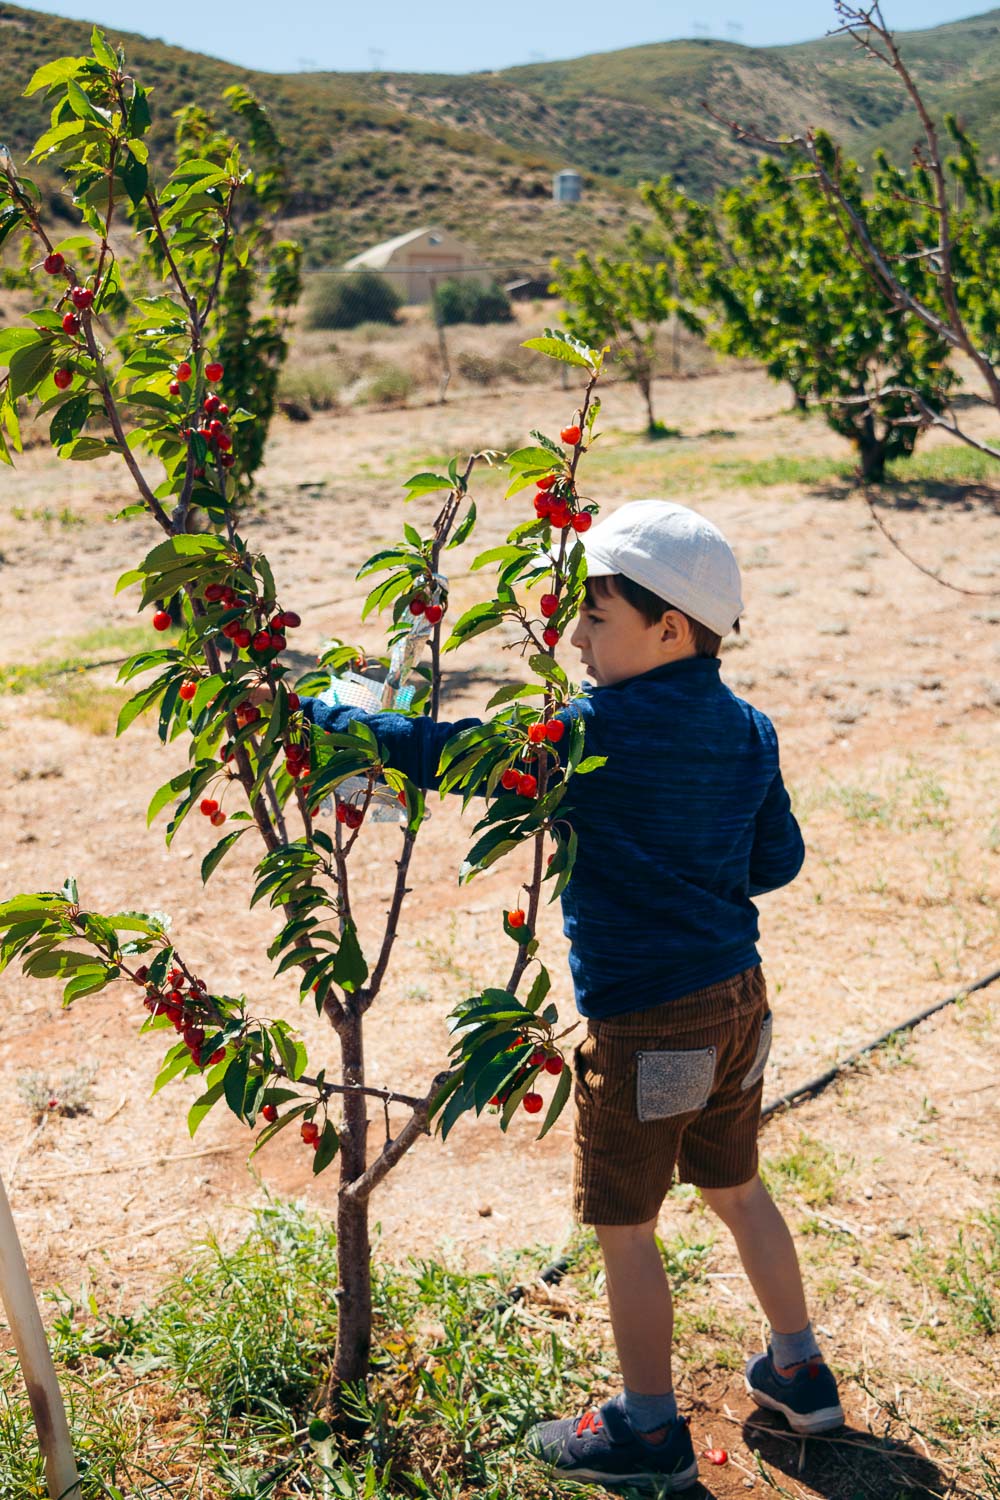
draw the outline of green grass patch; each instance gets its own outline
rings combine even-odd
[[[761,1176],[769,1191],[775,1196],[781,1196],[784,1191],[791,1190],[810,1206],[815,1207],[832,1202],[845,1168],[840,1165],[833,1152],[820,1141],[802,1131],[794,1149],[780,1156],[769,1156],[761,1164]]]
[[[329,1369],[336,1327],[336,1238],[331,1228],[290,1205],[271,1203],[257,1211],[246,1240],[228,1250],[211,1238],[153,1304],[127,1314],[58,1294],[51,1339],[83,1473],[83,1500],[127,1500],[171,1494],[214,1500],[280,1500],[293,1496],[455,1500],[472,1493],[485,1500],[539,1500],[554,1493],[544,1474],[525,1454],[522,1437],[536,1419],[584,1407],[591,1388],[595,1351],[575,1327],[504,1298],[511,1283],[534,1281],[547,1253],[507,1258],[493,1273],[467,1274],[424,1260],[402,1269],[376,1266],[373,1374],[368,1394],[356,1403],[367,1429],[364,1442],[350,1448],[315,1421],[317,1402]],[[12,1355],[0,1355],[0,1500],[41,1500],[47,1495],[23,1387]],[[596,1497],[605,1491],[588,1487],[576,1493]]]
[[[50,644],[51,655],[43,645],[39,658],[32,662],[0,666],[0,692],[18,693],[37,688],[60,690],[67,681],[83,682],[83,674],[104,660],[124,658],[151,644],[151,632],[147,625],[98,627],[77,637],[70,637]]]
[[[945,1298],[959,1327],[968,1333],[991,1336],[1000,1332],[1000,1212],[987,1212],[978,1215],[959,1231],[939,1273],[933,1278],[935,1287]]]

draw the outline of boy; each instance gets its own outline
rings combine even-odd
[[[586,753],[608,756],[605,768],[574,781],[560,810],[578,833],[578,858],[562,902],[578,1008],[588,1020],[588,1037],[576,1050],[574,1208],[578,1220],[594,1226],[605,1260],[608,1300],[625,1391],[586,1416],[539,1424],[528,1437],[533,1451],[563,1476],[616,1483],[654,1480],[667,1492],[685,1488],[698,1478],[687,1422],[678,1417],[671,1372],[672,1303],[654,1231],[676,1167],[728,1227],[771,1328],[771,1343],[746,1364],[746,1387],[757,1403],[781,1412],[798,1433],[817,1433],[843,1423],[837,1388],[812,1333],[791,1234],[758,1177],[756,1141],[771,1020],[756,945],[758,916],[750,898],[790,882],[802,867],[803,843],[780,775],[776,734],[766,717],[734,696],[719,680],[721,640],[742,614],[739,567],[721,532],[687,507],[649,499],[624,505],[582,537],[588,560],[587,596],[572,638],[594,685],[564,712],[586,722]],[[444,726],[384,713],[368,720],[396,766],[431,787],[442,743],[475,719]],[[303,700],[304,710],[319,728],[340,729],[360,712]]]

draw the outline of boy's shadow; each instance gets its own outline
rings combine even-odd
[[[855,1500],[856,1496],[887,1497],[903,1494],[938,1496],[944,1491],[946,1475],[929,1459],[904,1441],[878,1438],[866,1430],[846,1426],[835,1433],[807,1439],[790,1432],[782,1417],[760,1410],[742,1422],[743,1450],[733,1454],[725,1468],[715,1469],[699,1454],[700,1482],[680,1492],[681,1500],[720,1500],[733,1494],[734,1480],[741,1486],[747,1472],[775,1493],[784,1495],[801,1494],[803,1487],[827,1500]],[[608,1492],[626,1500],[661,1500],[655,1482],[641,1489],[632,1485],[608,1486]],[[797,1486],[793,1491],[785,1487],[772,1471],[778,1471]],[[732,1457],[738,1459],[742,1469],[733,1464]],[[713,1481],[716,1473],[720,1476],[717,1486]]]

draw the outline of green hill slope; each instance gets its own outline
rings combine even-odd
[[[336,263],[361,247],[432,221],[458,232],[490,260],[525,268],[617,235],[639,210],[633,184],[670,171],[700,196],[748,171],[753,159],[700,105],[706,98],[715,111],[777,134],[811,125],[826,126],[859,155],[881,142],[905,159],[917,130],[903,88],[841,36],[791,47],[758,49],[712,40],[681,41],[473,75],[299,73],[287,75],[254,72],[140,36],[109,32],[110,39],[124,41],[134,71],[155,88],[154,156],[170,147],[173,111],[194,100],[210,105],[230,82],[243,81],[270,107],[286,140],[295,192],[290,215],[313,264]],[[957,110],[995,162],[1000,156],[1000,9],[900,38],[934,111]],[[21,156],[46,119],[42,102],[19,97],[36,66],[55,56],[88,50],[90,26],[0,3],[0,138]],[[550,201],[551,172],[569,164],[585,173],[586,203],[579,208]]]

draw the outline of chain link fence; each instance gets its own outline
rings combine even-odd
[[[436,266],[420,260],[412,265],[305,271],[303,296],[291,336],[291,345],[279,392],[281,408],[290,418],[304,420],[317,411],[442,402],[463,394],[549,384],[568,386],[569,369],[544,360],[522,346],[524,340],[562,322],[563,303],[551,293],[552,272],[549,264],[513,265],[496,262],[458,266]],[[703,345],[671,322],[662,327],[658,344],[657,374],[679,379],[701,373],[715,362]]]

